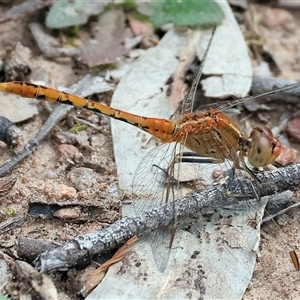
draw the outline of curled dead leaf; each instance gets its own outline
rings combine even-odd
[[[85,285],[82,289],[81,294],[85,297],[101,282],[110,266],[122,260],[131,250],[134,245],[138,239],[136,236],[134,236],[128,240],[113,256],[113,257],[104,263],[95,271],[93,273],[87,280],[86,284]]]

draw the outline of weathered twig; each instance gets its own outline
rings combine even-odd
[[[39,255],[49,249],[53,249],[59,246],[59,244],[52,242],[54,241],[36,239],[25,237],[17,237],[16,244],[16,248],[18,256],[19,257],[23,259],[26,259],[27,262],[32,262]]]
[[[5,22],[26,16],[27,16],[35,11],[50,5],[54,2],[53,0],[39,1],[32,0],[28,0],[16,5],[15,5],[10,9],[4,13],[0,13],[0,23]]]
[[[52,58],[63,57],[72,57],[78,54],[78,49],[74,48],[61,48],[57,40],[43,31],[43,29],[41,25],[37,23],[30,23],[28,26],[38,46],[45,56]]]
[[[83,261],[89,261],[93,255],[101,253],[103,251],[114,248],[123,243],[134,235],[140,236],[156,229],[161,226],[167,226],[173,218],[174,213],[172,203],[168,205],[157,207],[148,212],[145,212],[135,217],[128,217],[116,222],[107,228],[92,232],[74,239],[55,249],[47,251],[39,256],[34,263],[37,269],[44,272],[65,268],[74,267]],[[254,198],[256,194],[261,197],[282,192],[289,189],[295,189],[300,183],[300,164],[294,165],[272,171],[256,174],[263,185],[258,185],[247,178],[243,182],[239,181],[234,183],[232,187],[232,193],[235,195],[244,195],[243,200]],[[176,201],[176,213],[179,218],[186,217],[205,209],[211,210],[239,202],[242,197],[228,197],[226,185],[220,185],[202,191],[196,192],[189,196]]]
[[[258,95],[278,88],[282,88],[289,85],[296,83],[296,81],[287,80],[280,78],[271,77],[253,76],[251,90],[252,95]],[[255,101],[261,101],[265,103],[268,100],[275,101],[279,101],[300,104],[300,86],[295,88],[285,91],[281,93],[277,93],[270,95],[266,97],[261,97]]]
[[[5,117],[4,116],[0,116],[0,140],[7,144],[9,146],[15,147],[17,145],[18,141],[18,139],[22,134],[21,130],[11,121]]]
[[[16,216],[18,217],[9,218],[9,219],[5,221],[0,223],[0,234],[2,234],[22,225],[24,223],[25,219],[25,217],[23,216]]]
[[[60,105],[55,107],[53,111],[35,137],[27,142],[23,149],[18,153],[10,160],[6,163],[0,167],[0,177],[4,176],[4,175],[10,171],[21,162],[26,158],[32,154],[37,148],[39,144],[49,133],[57,123],[65,117],[65,115],[73,108],[65,105]]]

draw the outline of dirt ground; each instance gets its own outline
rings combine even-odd
[[[75,109],[70,112],[67,117],[56,126],[33,154],[16,167],[7,178],[17,181],[7,193],[1,197],[0,221],[2,225],[11,217],[23,217],[23,223],[0,235],[0,248],[7,249],[17,256],[15,243],[17,238],[21,236],[36,239],[45,239],[61,243],[112,223],[121,218],[120,209],[123,200],[118,195],[118,180],[115,165],[109,119],[91,112],[85,112]],[[294,268],[290,260],[289,251],[294,250],[299,253],[300,249],[299,227],[300,210],[296,208],[277,218],[277,224],[269,222],[262,226],[260,252],[252,279],[243,299],[300,299],[299,274]],[[248,20],[254,18],[251,31],[244,21],[240,24],[250,48],[256,51],[250,51],[254,67],[259,66],[263,56],[254,54],[260,53],[259,44],[266,48],[276,62],[276,75],[286,79],[299,80],[300,62],[299,42],[300,38],[300,10],[293,9],[289,10],[253,4],[247,12]],[[36,69],[33,76],[41,76],[41,80],[54,87],[67,87],[78,81],[89,70],[78,64],[70,57],[47,59],[38,48],[27,26],[34,19],[39,22],[44,11],[26,17],[19,18],[0,23],[0,57],[4,63],[17,41],[31,50],[30,65]],[[59,292],[59,299],[83,299],[77,294],[82,286],[82,271],[72,270],[64,273],[51,275],[55,285]],[[40,113],[16,125],[23,131],[15,152],[21,150],[26,142],[34,136],[44,123],[49,113],[49,106],[39,102],[38,108]],[[272,103],[270,115],[276,126],[276,120],[281,120],[280,112],[290,109],[293,116],[296,107],[283,108]],[[0,164],[7,162],[13,155],[13,151],[3,143],[0,143]],[[69,132],[76,122],[77,116],[96,126],[89,126],[76,133]],[[44,210],[52,206],[66,209],[56,212],[56,217],[46,218]],[[89,26],[83,28],[75,43],[87,37]],[[109,105],[112,92],[108,92],[99,99]],[[64,40],[61,33],[55,33],[57,39]],[[253,118],[259,123],[259,113]],[[4,82],[4,70],[0,73]],[[298,149],[297,144],[291,144],[293,148]],[[102,198],[101,204],[94,199]],[[20,299],[16,293],[13,299]],[[5,188],[1,181],[1,189]],[[93,215],[89,212],[97,212]],[[95,99],[100,96],[94,95]]]

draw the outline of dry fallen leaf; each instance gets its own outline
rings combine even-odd
[[[113,256],[113,257],[101,265],[88,279],[85,285],[81,290],[81,294],[85,297],[101,282],[110,266],[118,262],[124,258],[132,248],[138,239],[135,235],[127,241]]]
[[[275,163],[277,163],[281,166],[285,166],[292,163],[296,163],[297,159],[297,153],[296,149],[293,148],[285,145],[282,145],[281,151],[280,155],[276,158]]]
[[[187,45],[186,47],[182,48],[178,54],[177,55],[180,62],[177,67],[172,77],[173,77],[172,87],[170,91],[169,100],[174,111],[178,108],[179,105],[183,98],[183,95],[186,90],[186,85],[184,81],[185,77],[185,74],[188,68],[191,64],[195,57],[195,50],[193,46],[191,45]]]
[[[80,51],[80,57],[82,61],[92,68],[93,67],[101,65],[116,63],[121,56],[128,51],[123,47],[121,43],[123,39],[124,27],[124,13],[120,10],[108,10],[100,19],[97,28],[98,32],[95,32],[95,38],[89,41],[83,45]]]

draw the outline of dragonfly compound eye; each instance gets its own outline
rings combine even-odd
[[[270,129],[266,128],[260,128],[256,127],[251,131],[250,137],[252,140],[252,145],[248,153],[248,160],[251,165],[258,168],[263,167],[274,162],[274,161],[279,155],[281,151],[281,144],[279,140],[273,136],[273,134]]]

